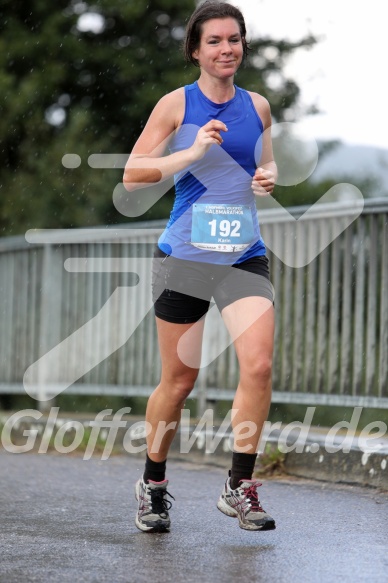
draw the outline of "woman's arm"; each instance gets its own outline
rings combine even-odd
[[[264,131],[262,139],[262,155],[256,171],[252,181],[252,188],[255,195],[267,195],[273,192],[277,177],[277,167],[274,159],[271,134],[271,127],[272,123],[270,106],[267,100],[262,96],[256,93],[250,93],[256,110],[262,121],[264,127]]]
[[[222,139],[219,131],[227,131],[226,125],[217,120],[212,120],[200,129],[192,146],[187,149],[164,156],[166,148],[176,129],[181,125],[184,114],[184,89],[181,88],[165,96],[157,103],[132,151],[124,170],[123,183],[128,192],[155,183],[163,181],[187,167],[195,161],[201,159],[212,144],[222,144]]]

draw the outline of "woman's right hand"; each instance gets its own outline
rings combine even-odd
[[[212,145],[222,145],[223,140],[220,133],[222,131],[228,131],[227,127],[221,120],[211,120],[199,129],[195,140],[191,148],[195,160],[200,160],[206,153]]]

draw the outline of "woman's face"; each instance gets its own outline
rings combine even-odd
[[[235,74],[243,59],[243,48],[242,39],[238,22],[234,19],[229,17],[224,19],[212,19],[205,22],[202,26],[202,33],[199,48],[193,52],[193,57],[198,60],[201,69],[210,75],[219,78],[224,78],[232,76]]]

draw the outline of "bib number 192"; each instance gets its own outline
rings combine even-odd
[[[226,219],[221,220],[218,224],[217,219],[213,219],[209,224],[211,228],[211,236],[213,237],[217,236],[224,237],[240,237],[240,232],[241,222],[238,220],[234,220],[230,221]],[[217,222],[219,231],[217,234]]]

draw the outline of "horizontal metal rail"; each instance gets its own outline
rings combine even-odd
[[[94,395],[147,396],[159,380],[160,366],[154,320],[149,300],[151,259],[154,247],[165,221],[156,221],[105,228],[27,231],[26,237],[0,238],[0,394],[24,393],[26,370],[30,373],[29,384],[40,386],[40,397],[44,399],[51,393]],[[350,203],[314,205],[314,210],[299,206],[285,211],[261,210],[259,216],[264,240],[267,244],[275,293],[276,326],[273,370],[274,402],[376,407],[388,408],[388,199],[365,200],[361,214],[353,220],[354,206]],[[238,364],[226,330],[216,313],[210,311],[205,329],[204,353],[210,363],[202,369],[192,396],[204,407],[207,401],[232,400],[238,379]]]

